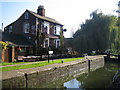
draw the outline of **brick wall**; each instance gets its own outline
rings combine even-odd
[[[8,46],[6,49],[2,50],[2,62],[9,62],[9,57],[8,50]]]
[[[17,51],[15,47],[7,47],[6,49],[2,50],[2,62],[14,62],[15,58],[16,60],[18,56]]]

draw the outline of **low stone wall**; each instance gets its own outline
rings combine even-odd
[[[55,81],[63,79],[66,77],[76,77],[76,76],[81,74],[84,73],[89,73],[87,72],[92,71],[99,68],[104,66],[104,57],[102,56],[96,56],[98,57],[89,58],[89,60],[83,60],[83,62],[81,62],[74,64],[66,65],[68,66],[55,67],[49,70],[41,71],[36,71],[32,73],[28,74],[24,74],[20,76],[7,79],[2,80],[2,88],[33,88],[37,87],[42,88],[47,88],[43,85],[46,85],[52,82],[53,81]],[[51,87],[54,88],[56,87]]]

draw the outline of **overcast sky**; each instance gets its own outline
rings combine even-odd
[[[11,23],[19,18],[26,9],[31,10],[35,12],[37,12],[37,9],[39,5],[43,5],[45,9],[45,15],[47,16],[55,19],[64,25],[64,28],[68,29],[66,30],[68,31],[64,34],[66,38],[71,36],[71,32],[75,32],[78,28],[80,24],[83,24],[81,23],[86,21],[85,20],[90,18],[89,16],[91,12],[97,9],[101,9],[104,14],[109,14],[116,15],[117,17],[117,13],[113,12],[113,11],[118,9],[117,4],[119,0],[1,0],[0,5],[1,12],[0,13],[3,13],[0,16],[0,23],[2,23],[3,21],[4,27]],[[0,28],[2,28],[1,26],[0,24]]]

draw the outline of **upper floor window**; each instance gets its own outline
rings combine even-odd
[[[24,23],[23,27],[24,33],[29,33],[30,26],[29,23]]]
[[[60,35],[60,26],[58,25],[56,25],[56,34],[59,35]]]
[[[48,31],[48,27],[46,25],[44,28],[44,33],[48,34],[47,33]]]
[[[44,32],[48,34],[49,34],[50,30],[49,32],[49,24],[50,26],[49,22],[44,21]]]
[[[25,19],[29,19],[29,13],[27,12],[25,12]]]
[[[12,31],[12,26],[9,26],[9,33],[13,32]]]

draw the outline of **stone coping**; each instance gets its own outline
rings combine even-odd
[[[82,59],[74,61],[67,62],[61,63],[59,65],[59,63],[47,65],[45,66],[38,67],[25,69],[14,70],[1,72],[0,73],[2,73],[2,80],[11,78],[25,75],[26,74],[30,74],[34,73],[39,72],[50,70],[56,68],[65,67],[65,66],[77,64],[82,62],[86,61],[88,60],[86,59],[93,60],[95,60],[99,58],[103,57],[103,55],[99,55],[99,56],[86,56],[84,59]],[[85,58],[87,57],[87,59]]]

